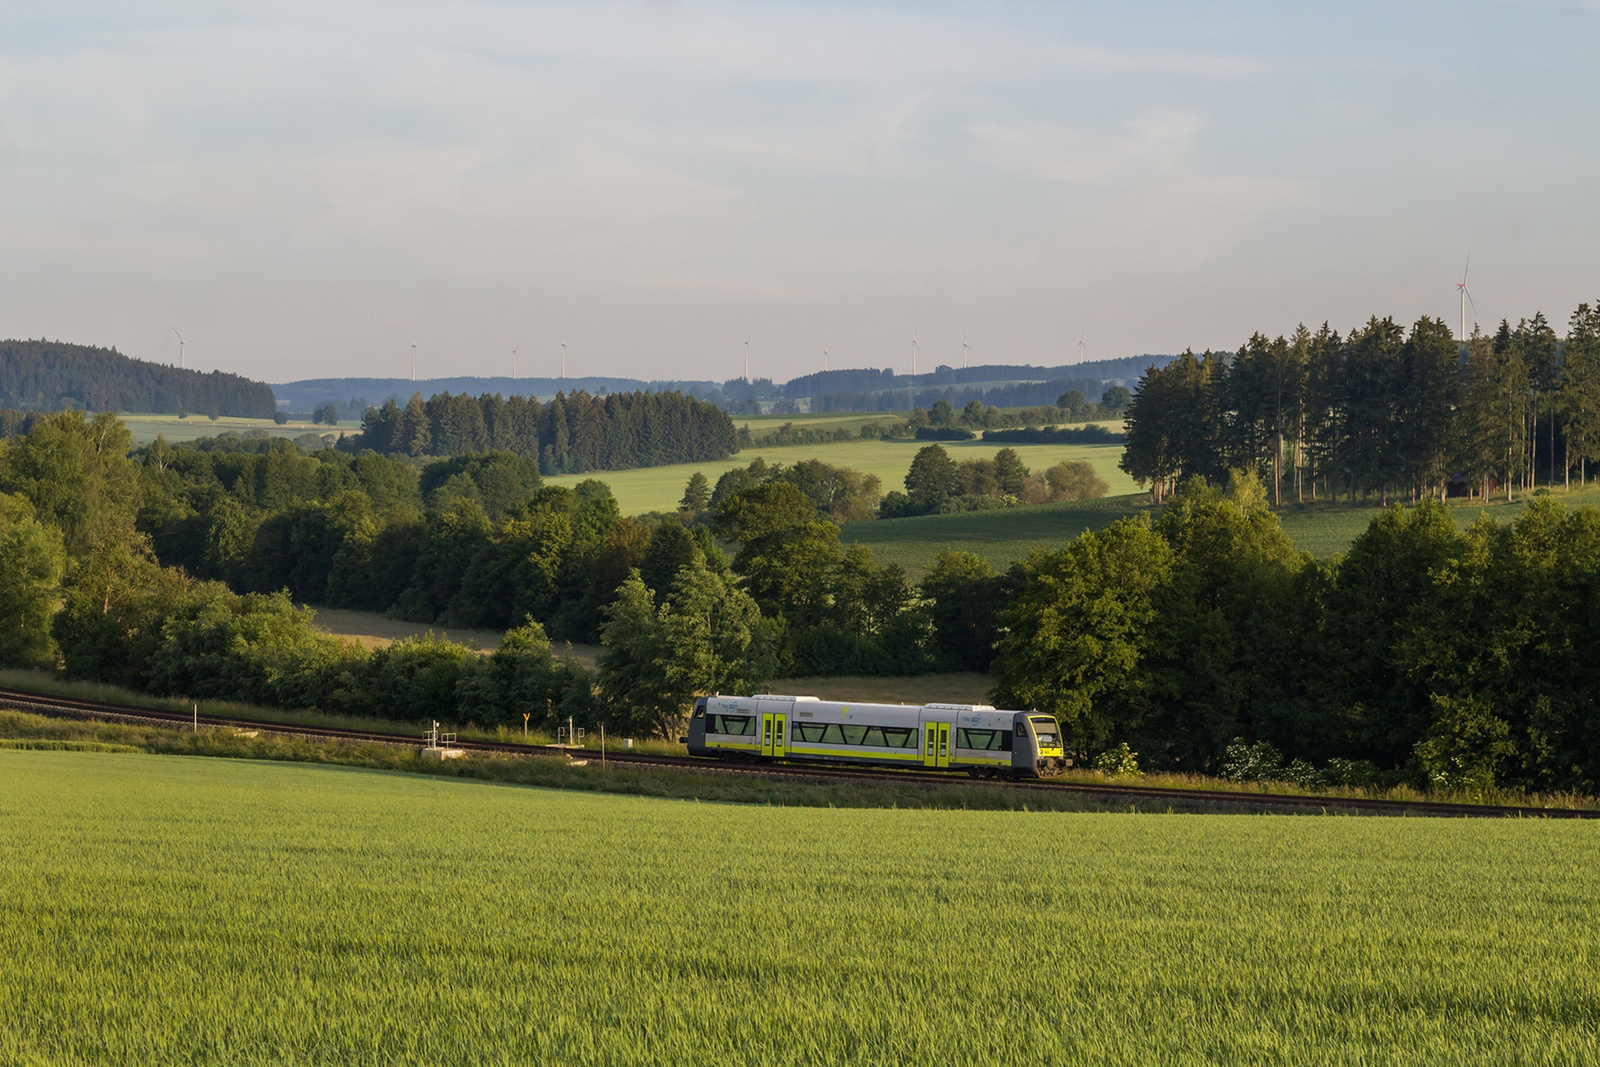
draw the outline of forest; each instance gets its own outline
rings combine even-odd
[[[735,468],[714,486],[692,477],[677,512],[624,518],[602,481],[550,487],[526,456],[484,452],[432,461],[232,439],[131,449],[127,432],[112,415],[52,414],[0,449],[0,666],[35,666],[164,694],[215,697],[397,718],[441,717],[490,725],[567,715],[623,731],[671,736],[697,693],[749,690],[776,676],[991,671],[996,703],[1056,713],[1074,754],[1087,761],[1129,747],[1145,768],[1217,773],[1245,752],[1274,752],[1298,776],[1593,792],[1600,775],[1600,670],[1593,660],[1600,595],[1600,512],[1538,496],[1512,524],[1478,523],[1464,531],[1436,499],[1384,510],[1343,557],[1317,561],[1289,543],[1255,470],[1232,471],[1225,489],[1194,475],[1169,494],[1157,518],[1125,519],[996,573],[975,555],[946,551],[919,584],[863,547],[842,545],[838,522],[869,506],[878,489],[862,475],[813,461]],[[508,627],[504,644],[490,656],[431,637],[368,651],[315,630],[307,604],[365,608],[448,626]],[[930,446],[907,480],[907,495],[976,478],[1036,477],[1004,460],[964,475]],[[593,674],[552,650],[551,640],[599,641],[604,649]]]
[[[424,401],[418,392],[402,408],[392,399],[365,412],[362,430],[341,444],[348,451],[417,457],[454,456],[487,451],[510,452],[535,462],[544,474],[579,473],[721,459],[737,451],[739,443],[731,418],[716,406],[677,392],[628,392],[597,396],[580,391],[558,394],[545,405],[531,397],[439,393]]]
[[[1536,486],[1586,480],[1587,464],[1600,458],[1600,306],[1584,303],[1571,316],[1563,338],[1541,314],[1499,326],[1493,336],[1454,337],[1443,321],[1423,317],[1408,332],[1392,319],[1374,317],[1344,338],[1325,324],[1314,334],[1302,325],[1289,338],[1254,335],[1235,353],[1189,353],[1142,376],[1126,418],[1126,448],[1121,468],[1152,490],[1157,503],[1185,477],[1225,478],[1232,469],[1255,468],[1270,486],[1272,503],[1346,497],[1390,501],[1472,494],[1482,499]]]
[[[112,349],[42,340],[0,340],[0,407],[19,410],[56,411],[68,406],[88,410],[272,418],[277,408],[271,388],[265,384],[220,371],[203,372],[132,359]]]

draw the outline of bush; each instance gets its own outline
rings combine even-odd
[[[915,429],[915,439],[925,441],[962,441],[975,439],[977,435],[972,431],[957,427],[943,426],[922,426]]]
[[[1323,780],[1330,785],[1357,788],[1362,788],[1379,784],[1380,772],[1376,764],[1368,760],[1350,760],[1334,758],[1329,760],[1322,774]]]
[[[1109,490],[1109,484],[1095,472],[1091,464],[1085,461],[1066,461],[1057,464],[1045,471],[1044,477],[1049,489],[1049,496],[1052,501],[1073,501],[1103,498]]]
[[[1124,741],[1115,748],[1102,753],[1094,760],[1093,770],[1111,777],[1127,777],[1139,774],[1140,770],[1136,754]]]
[[[1247,745],[1242,738],[1236,738],[1225,749],[1221,778],[1239,782],[1255,781],[1283,780],[1285,770],[1280,752],[1266,740]]]

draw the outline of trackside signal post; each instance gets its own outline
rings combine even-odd
[[[440,733],[438,721],[433,721],[430,731],[425,737],[427,743],[422,749],[420,754],[427,758],[442,760],[461,757],[466,753],[456,746],[456,733]]]

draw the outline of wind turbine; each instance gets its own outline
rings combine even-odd
[[[747,385],[750,381],[749,352],[750,339],[747,337],[744,342],[744,380]]]
[[[827,372],[828,368],[828,359],[829,351],[825,346],[823,353],[824,372]]]
[[[512,356],[513,370],[512,379],[517,380],[517,358],[518,346],[514,345],[511,351]]]
[[[416,380],[415,373],[415,362],[417,345],[413,342],[410,346],[411,352],[411,360],[410,377],[413,382]]]
[[[180,369],[185,368],[184,351],[184,340],[175,328],[169,324],[169,327],[179,339],[180,343]]]
[[[963,368],[966,369],[969,367],[969,357],[968,344],[964,339],[963,344]]]
[[[912,372],[913,378],[918,374],[918,341],[915,332],[912,339],[913,355],[913,363]]]
[[[566,376],[567,364],[567,344],[563,340],[560,345],[561,349],[561,378],[564,380]]]
[[[1085,361],[1086,353],[1086,344],[1082,333],[1078,344],[1079,354],[1079,360],[1080,364]]]
[[[1475,304],[1472,300],[1467,282],[1470,265],[1470,253],[1469,251],[1464,269],[1462,281],[1457,284],[1460,307],[1460,330],[1459,339],[1461,343],[1465,344],[1467,339],[1465,328],[1465,310],[1470,303],[1475,314],[1477,314]]]

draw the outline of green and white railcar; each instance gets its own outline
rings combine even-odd
[[[977,774],[1048,777],[1059,773],[1068,765],[1055,718],[1035,712],[1001,710],[985,705],[929,704],[911,705],[824,701],[813,696],[761,695],[744,697],[715,695],[697,701],[686,740],[690,754],[728,758],[850,763],[900,767],[962,770]]]

